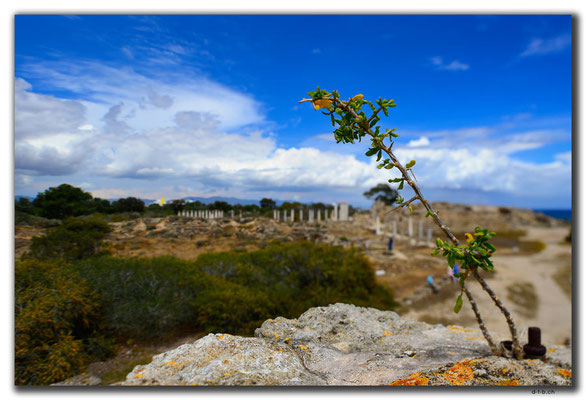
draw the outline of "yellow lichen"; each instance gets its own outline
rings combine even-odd
[[[166,366],[173,365],[176,363],[173,361],[167,361],[165,364]]]
[[[382,333],[386,336],[392,335],[392,332],[387,330],[386,330]]]
[[[299,348],[306,351],[308,350],[308,347],[305,345],[298,345]]]
[[[551,353],[555,351],[555,349],[553,348],[551,348],[546,351],[549,353]]]

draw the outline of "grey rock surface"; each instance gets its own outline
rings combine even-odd
[[[313,307],[296,319],[278,318],[266,321],[257,329],[253,338],[213,334],[154,357],[152,363],[136,367],[120,385],[386,385],[394,384],[464,385],[571,385],[571,350],[560,346],[549,352],[547,361],[527,360],[519,361],[491,356],[489,349],[479,331],[452,326],[432,325],[403,318],[393,312],[338,303],[327,307]]]

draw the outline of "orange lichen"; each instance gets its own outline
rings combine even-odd
[[[388,336],[394,334],[390,331],[386,330],[382,333],[386,336]]]
[[[472,370],[469,366],[474,364],[478,360],[466,360],[455,364],[442,375],[451,385],[461,385],[470,380],[475,376]]]
[[[410,378],[402,379],[397,380],[391,383],[390,386],[425,386],[429,382],[429,378],[422,376],[422,373],[415,373],[410,375]]]
[[[519,385],[519,380],[505,380],[503,381],[497,382],[497,385],[504,386],[515,386]]]
[[[555,351],[555,349],[553,348],[551,348],[546,351],[549,353],[551,353]]]
[[[561,375],[568,378],[572,377],[572,372],[566,369],[560,369],[562,368],[558,369],[557,368],[557,372]]]

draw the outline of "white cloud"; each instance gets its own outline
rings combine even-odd
[[[520,55],[520,57],[523,57],[539,55],[545,55],[559,52],[571,46],[571,37],[568,33],[557,37],[548,39],[536,38],[532,40],[524,51]]]
[[[279,149],[276,136],[262,130],[263,115],[257,102],[248,96],[210,81],[191,81],[174,84],[161,82],[126,71],[130,84],[125,90],[97,79],[95,87],[88,99],[82,101],[66,100],[36,93],[26,81],[17,78],[15,97],[15,159],[17,194],[19,187],[38,187],[42,176],[75,176],[79,182],[93,182],[92,192],[101,197],[136,196],[147,197],[201,195],[206,193],[244,197],[249,193],[279,193],[285,198],[304,197],[303,193],[320,193],[321,198],[347,193],[360,197],[363,190],[396,176],[396,171],[377,170],[373,159],[367,159],[357,146],[333,145],[332,133],[312,136],[312,140],[303,141],[298,148]],[[404,162],[416,159],[415,175],[424,189],[465,189],[486,193],[525,193],[544,198],[551,195],[550,183],[555,182],[562,194],[571,190],[570,153],[559,153],[553,162],[544,165],[516,160],[515,153],[540,147],[569,136],[568,132],[543,129],[539,130],[522,129],[520,125],[529,123],[530,117],[517,120],[516,133],[501,136],[499,127],[473,127],[450,131],[410,132],[400,138],[413,137],[405,146],[396,146],[396,154]],[[163,107],[139,101],[149,98],[149,89],[158,96],[167,96],[173,100]],[[72,79],[67,84],[81,94],[90,88]],[[190,85],[199,85],[199,93],[187,89]],[[242,130],[247,125],[254,129]]]
[[[442,57],[436,56],[431,58],[431,62],[435,67],[437,69],[441,70],[460,71],[464,71],[469,69],[471,67],[467,64],[463,63],[458,60],[454,60],[448,63],[445,63]]]
[[[409,147],[423,147],[427,146],[431,143],[429,139],[427,137],[423,136],[420,138],[415,140],[411,140],[407,145]]]

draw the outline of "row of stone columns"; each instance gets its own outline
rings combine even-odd
[[[219,219],[224,217],[224,211],[220,210],[184,210],[178,212],[178,215],[183,217],[194,218],[215,219]],[[233,210],[232,212],[232,218],[233,216]]]
[[[334,203],[332,212],[328,212],[328,210],[323,210],[323,220],[330,221],[349,221],[349,208],[348,203],[342,202],[339,206]],[[273,219],[280,221],[288,221],[293,222],[295,219],[295,210],[293,209],[288,210],[273,210]],[[308,209],[307,222],[314,222],[314,220],[321,221],[322,219],[322,209]],[[304,221],[304,210],[299,208],[298,212],[299,220]]]
[[[418,220],[418,239],[423,241],[425,230],[424,232],[424,227],[423,220]],[[414,237],[413,222],[411,217],[408,218],[407,235],[410,239]],[[380,218],[378,215],[375,220],[375,230],[377,235],[383,234],[382,231]],[[392,222],[392,236],[394,237],[399,234],[398,229],[398,223],[395,219]],[[432,229],[427,227],[426,233],[426,237],[427,241],[432,241]]]

